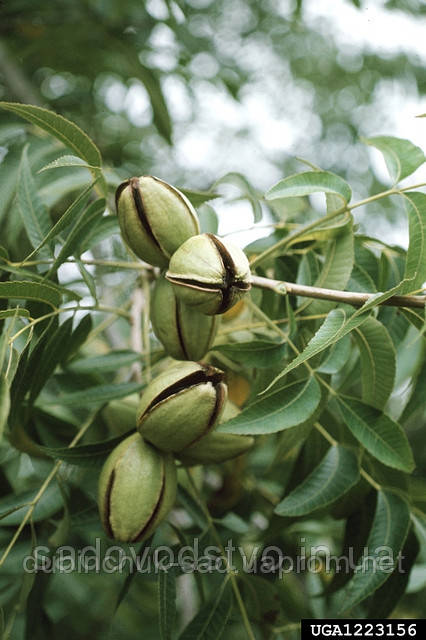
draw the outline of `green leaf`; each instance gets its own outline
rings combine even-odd
[[[22,317],[29,318],[30,315],[28,310],[24,308],[20,308],[16,307],[18,308],[11,308],[4,310],[0,311],[0,320],[4,319],[4,318],[17,316],[18,317]]]
[[[40,275],[29,269],[26,269],[21,266],[17,267],[14,267],[9,264],[2,262],[2,259],[0,255],[0,269],[1,269],[7,272],[15,274],[21,278],[25,277],[32,281],[36,282],[45,283],[45,275]],[[65,287],[59,285],[49,280],[49,286],[57,291],[62,300],[62,296],[74,300],[81,300],[82,296],[75,292]],[[25,310],[23,310],[22,315],[24,314]]]
[[[160,133],[169,144],[171,144],[172,128],[172,124],[166,102],[164,97],[159,79],[151,69],[143,65],[139,64],[135,69],[135,74],[137,74],[143,83],[148,93],[152,107],[154,123]]]
[[[350,291],[359,292],[376,293],[377,289],[375,284],[373,280],[365,269],[358,264],[355,263],[352,271],[350,279],[347,285],[347,289]]]
[[[318,330],[311,339],[303,351],[287,365],[284,369],[274,380],[269,386],[266,391],[280,379],[292,370],[315,355],[336,342],[336,338],[343,329],[346,321],[346,313],[341,309],[337,309],[330,312]]]
[[[27,281],[12,281],[8,282],[0,282],[0,299],[17,299],[32,300],[46,303],[55,309],[59,307],[61,303],[62,297],[58,289],[53,285],[44,284]]]
[[[90,229],[85,240],[84,240],[80,249],[80,254],[90,249],[102,241],[109,238],[115,234],[119,234],[119,228],[116,215],[103,216],[94,228]]]
[[[335,194],[340,197],[342,201],[342,205],[346,204],[350,201],[352,194],[349,184],[339,176],[330,172],[324,171],[307,171],[301,173],[295,174],[283,179],[269,189],[265,196],[266,200],[272,200],[291,197],[305,196],[319,192]]]
[[[253,340],[248,342],[232,343],[214,346],[214,351],[219,351],[233,360],[240,362],[250,367],[268,368],[280,362],[286,354],[286,344],[274,342],[267,340]]]
[[[29,402],[33,403],[50,377],[54,373],[56,366],[62,361],[63,356],[67,349],[69,340],[72,332],[73,318],[68,318],[54,331],[46,342],[37,367],[37,374],[33,379],[30,390]]]
[[[289,241],[289,246],[291,246],[303,242],[314,240],[321,242],[325,242],[331,240],[345,232],[346,228],[350,223],[352,227],[352,216],[348,211],[330,220],[325,220],[321,222],[313,229],[307,231],[294,239]]]
[[[96,373],[115,372],[121,367],[128,366],[141,359],[141,354],[130,350],[117,350],[103,355],[84,358],[72,361],[67,367],[67,369],[74,373],[79,374]]]
[[[374,513],[376,508],[377,498],[375,491],[368,488],[367,482],[362,480],[359,485],[362,492],[362,500],[355,498],[353,508],[347,518],[344,528],[344,534],[339,556],[345,564],[347,560],[347,566],[341,565],[327,585],[326,590],[326,594],[332,594],[339,590],[350,581],[354,573],[356,566],[360,559],[365,548],[374,517]],[[364,482],[365,492],[361,489]],[[346,499],[351,495],[349,494]]]
[[[161,640],[172,640],[174,633],[176,613],[176,578],[175,571],[171,570],[166,570],[160,569],[158,577],[159,612],[160,634]]]
[[[316,370],[318,373],[322,373],[332,375],[340,371],[347,361],[351,352],[351,340],[349,335],[346,335],[331,347],[330,351],[320,365]]]
[[[178,501],[184,508],[187,513],[202,532],[208,525],[205,514],[199,503],[195,499],[192,493],[185,487],[181,484],[179,484],[178,489]]]
[[[362,324],[368,316],[368,312],[376,306],[382,303],[391,297],[399,293],[408,281],[404,279],[394,287],[383,293],[379,293],[372,295],[370,299],[348,317],[343,309],[335,309],[330,312],[323,323],[302,352],[276,377],[262,393],[265,393],[290,371],[311,358],[336,342]]]
[[[383,619],[388,618],[404,594],[408,584],[411,570],[413,566],[419,551],[419,544],[415,534],[411,528],[405,542],[401,555],[401,561],[400,565],[396,567],[391,575],[380,588],[375,591],[368,605],[368,618]]]
[[[79,157],[71,155],[64,155],[49,163],[43,167],[37,172],[40,173],[52,169],[56,168],[71,167],[76,167],[92,169],[100,169],[100,166],[95,166],[87,164],[86,162]]]
[[[426,515],[416,508],[411,514],[411,518],[415,527],[416,532],[419,540],[422,546],[426,549]]]
[[[367,404],[383,410],[394,386],[396,363],[396,354],[394,346],[387,329],[375,318],[369,317],[362,325],[354,330],[354,334],[360,353],[362,372],[362,399]]]
[[[82,318],[74,330],[68,342],[67,352],[66,355],[66,359],[72,357],[80,348],[85,342],[93,327],[92,317],[90,313],[88,313]]]
[[[392,182],[395,184],[410,175],[425,162],[425,156],[422,150],[408,140],[389,136],[378,136],[368,139],[362,139],[364,143],[375,147],[381,151],[384,157]]]
[[[212,191],[198,191],[179,187],[179,189],[190,201],[193,206],[197,208],[209,201],[220,197],[220,194]]]
[[[306,479],[278,504],[274,510],[277,515],[284,516],[299,516],[307,514],[317,509],[327,506],[342,496],[360,480],[358,459],[355,453],[346,447],[337,445],[332,446],[316,468],[308,475]]]
[[[211,206],[207,204],[203,204],[198,210],[198,215],[201,233],[210,233],[217,234],[218,230],[218,218],[215,210]]]
[[[43,446],[38,447],[41,452],[50,457],[57,460],[61,460],[69,464],[84,467],[101,466],[111,451],[124,439],[133,433],[133,429],[119,436],[100,442],[91,443],[86,445],[80,445],[73,447],[59,447],[55,448],[51,447]]]
[[[376,458],[385,465],[408,472],[415,468],[412,452],[405,433],[400,425],[379,410],[354,398],[336,396],[340,413],[345,423],[358,441]]]
[[[1,441],[5,425],[7,421],[9,413],[10,407],[10,391],[8,383],[6,379],[5,374],[1,373],[0,376],[0,441]]]
[[[215,182],[214,187],[216,187],[221,184],[231,184],[240,190],[242,198],[247,199],[251,205],[253,212],[255,223],[262,220],[262,209],[260,203],[260,199],[259,195],[249,182],[245,176],[237,172],[230,172],[225,175]]]
[[[61,116],[53,112],[38,106],[7,102],[0,102],[0,108],[10,111],[45,130],[71,149],[88,164],[95,167],[100,167],[102,163],[101,155],[97,147],[85,132],[72,122]],[[99,169],[91,169],[93,178],[99,180],[100,188],[103,195],[107,195],[107,185]]]
[[[350,278],[353,267],[354,259],[354,244],[352,223],[344,227],[344,232],[328,242],[324,250],[325,260],[319,276],[313,286],[331,289],[344,290]],[[309,314],[321,314],[327,312],[337,304],[334,302],[323,300],[312,300],[303,304],[304,309],[309,309]]]
[[[287,365],[262,393],[263,395],[283,377],[291,371],[336,342],[360,324],[365,321],[366,317],[358,311],[347,318],[344,309],[335,309],[330,312],[321,326],[311,339],[303,351]]]
[[[228,512],[224,517],[220,518],[215,518],[214,522],[236,533],[244,534],[248,532],[250,528],[248,524],[238,515],[232,512]]]
[[[27,234],[33,248],[41,244],[51,227],[51,221],[47,209],[39,197],[34,179],[31,172],[27,153],[28,145],[23,148],[20,166],[17,193],[18,204],[23,223]],[[49,254],[53,253],[49,250]]]
[[[275,433],[304,423],[314,415],[320,403],[321,397],[321,391],[318,383],[313,376],[302,381],[298,381],[289,385],[275,389],[257,399],[234,418],[220,425],[217,429],[222,432],[251,435]]]
[[[401,293],[407,293],[421,289],[426,281],[426,194],[419,192],[406,192],[404,195],[409,223],[409,246],[407,252],[406,262],[405,266],[404,279],[413,279],[402,288]]]
[[[87,287],[91,296],[92,296],[97,304],[98,298],[96,287],[96,281],[92,274],[88,270],[82,262],[78,259],[76,259],[76,263],[83,280]]]
[[[144,385],[137,383],[122,383],[118,384],[108,384],[91,387],[83,391],[77,391],[61,394],[54,398],[39,400],[39,406],[55,405],[81,407],[80,406],[100,405],[116,398],[124,397],[140,391]]]
[[[420,332],[425,333],[426,329],[426,318],[425,311],[415,308],[404,308],[400,310],[401,314]]]
[[[216,597],[211,601],[206,603],[199,611],[193,620],[184,629],[179,637],[179,640],[219,640],[223,633],[231,613],[233,604],[232,592],[226,578],[218,591]]]
[[[29,506],[39,492],[39,488],[16,494],[7,496],[0,499],[0,526],[18,526],[28,510]],[[31,517],[34,522],[42,521],[56,513],[63,506],[63,498],[57,484],[50,484],[39,499],[35,507]],[[11,512],[4,517],[3,517],[6,512]]]
[[[364,600],[381,586],[392,575],[389,569],[396,566],[397,556],[402,549],[409,530],[410,522],[410,516],[407,504],[402,498],[388,491],[379,491],[376,509],[372,526],[364,553],[352,579],[341,592],[342,602],[340,612],[347,611]],[[388,555],[383,554],[383,550],[388,551]]]
[[[125,598],[129,590],[135,576],[139,574],[132,568],[128,573],[125,578],[122,584],[114,607],[113,614],[115,614],[120,606],[122,602]],[[136,558],[143,558],[143,555],[146,549],[151,549],[152,542],[154,534],[149,537],[149,538],[142,542],[140,546],[137,551]]]
[[[60,251],[50,269],[48,275],[50,277],[55,273],[61,264],[63,264],[68,257],[77,252],[81,244],[86,240],[88,232],[93,229],[97,222],[102,216],[105,209],[106,200],[102,198],[94,202],[78,216]]]
[[[92,189],[95,183],[92,183],[85,188],[71,205],[67,209],[54,226],[50,230],[44,238],[25,259],[26,262],[31,258],[48,242],[54,238],[65,228],[71,223],[75,216],[79,214],[84,205],[86,200],[89,196]]]

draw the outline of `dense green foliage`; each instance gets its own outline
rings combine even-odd
[[[0,103],[0,222],[2,233],[0,252],[0,478],[0,601],[6,638],[136,637],[157,638],[298,638],[300,618],[351,615],[355,617],[424,616],[426,534],[424,306],[383,305],[395,296],[419,296],[426,279],[426,197],[424,185],[409,178],[426,160],[417,144],[387,134],[358,141],[359,127],[338,91],[351,92],[353,104],[367,106],[382,78],[402,79],[408,70],[420,93],[424,90],[424,70],[402,55],[386,59],[369,52],[358,69],[338,62],[336,43],[303,23],[303,2],[294,2],[291,11],[277,11],[275,3],[165,2],[166,17],[156,17],[137,2],[29,3],[23,0],[1,6],[0,80],[4,101]],[[255,275],[269,279],[270,287],[253,287],[247,301],[224,316],[207,361],[225,371],[233,406],[218,429],[223,432],[256,436],[255,447],[234,462],[180,470],[177,506],[146,545],[170,547],[175,554],[198,538],[200,548],[231,544],[242,549],[232,557],[238,573],[199,570],[186,575],[182,565],[157,572],[66,571],[24,572],[24,561],[39,544],[52,559],[59,549],[82,550],[99,540],[103,550],[111,545],[99,522],[96,499],[99,470],[109,452],[135,428],[135,395],[171,361],[152,333],[149,316],[150,296],[158,271],[137,260],[122,242],[115,213],[114,190],[124,177],[162,170],[160,176],[182,188],[199,212],[202,231],[218,232],[217,206],[232,211],[235,192],[221,196],[223,183],[231,183],[257,223],[270,226],[270,234],[244,247]],[[232,38],[247,51],[257,43],[290,69],[289,84],[313,87],[313,111],[321,121],[320,131],[303,149],[315,165],[303,166],[285,153],[263,158],[273,177],[262,192],[235,158],[235,173],[222,177],[217,168],[179,163],[174,150],[197,114],[173,115],[162,88],[171,77],[185,86],[196,112],[200,86],[210,85],[243,103],[246,90],[260,81],[255,68],[230,54]],[[378,559],[382,544],[396,557],[403,553],[402,569],[335,572],[320,561],[316,569],[281,573],[257,560],[255,573],[242,571],[242,555],[274,546],[293,561],[321,544],[333,555],[347,556],[351,548],[358,563],[367,551]],[[107,87],[142,83],[150,99],[151,118],[142,123],[105,99]],[[270,280],[372,295],[362,308],[346,302],[287,295],[285,287]],[[157,68],[154,32],[160,26],[173,33],[172,66]],[[408,229],[408,249],[386,243],[377,221],[385,216]],[[381,151],[389,172],[383,186],[367,161],[370,145]],[[218,66],[215,74],[204,78],[192,61],[206,54]],[[357,226],[359,212],[374,212],[376,233],[368,235]],[[389,11],[422,12],[414,2],[387,2]],[[221,133],[238,137],[242,132],[231,128]]]

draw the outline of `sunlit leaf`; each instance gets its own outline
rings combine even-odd
[[[0,298],[7,299],[17,299],[32,300],[46,303],[55,308],[59,307],[61,303],[61,295],[58,289],[53,285],[27,281],[12,281],[8,282],[0,282]]]
[[[419,192],[404,192],[409,223],[409,246],[407,252],[404,279],[413,279],[402,288],[401,293],[408,293],[422,288],[426,281],[426,194]]]
[[[342,199],[342,206],[350,201],[352,194],[351,188],[347,182],[336,174],[325,171],[308,171],[292,175],[283,179],[269,189],[265,196],[267,200],[309,195],[319,192],[336,194]]]
[[[396,183],[407,177],[425,162],[425,156],[422,150],[408,140],[389,136],[378,136],[362,140],[367,144],[373,146],[380,150],[383,154],[392,182]]]
[[[76,167],[92,169],[100,169],[100,167],[87,164],[86,162],[79,157],[71,155],[64,155],[49,163],[40,169],[38,173],[48,170],[56,168],[71,167]]]
[[[88,164],[95,167],[100,167],[102,163],[101,154],[96,146],[86,133],[75,124],[62,116],[41,107],[32,105],[8,102],[0,102],[0,108],[10,111],[45,130],[71,149]],[[107,195],[107,187],[104,179],[99,169],[92,169],[92,174],[94,178],[99,180],[99,185],[103,195]]]

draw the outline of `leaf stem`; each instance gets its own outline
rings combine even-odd
[[[381,490],[381,486],[362,468],[360,470],[361,477],[362,475],[367,481],[376,491],[380,491]]]
[[[321,434],[332,446],[336,446],[338,445],[338,441],[333,438],[322,426],[319,422],[314,422],[314,426]]]

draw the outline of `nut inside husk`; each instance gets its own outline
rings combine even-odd
[[[154,176],[142,176],[131,178],[120,184],[116,191],[116,205],[119,223],[123,238],[138,257],[155,266],[166,267],[173,252],[188,238],[199,233],[198,219],[195,211],[188,199],[176,188]]]
[[[108,536],[123,542],[136,542],[147,538],[167,514],[174,502],[176,491],[176,469],[174,460],[171,456],[160,452],[142,439],[139,434],[135,433],[124,440],[111,452],[102,469],[99,481],[99,510],[102,523]]]
[[[169,355],[175,359],[197,361],[202,359],[211,347],[216,334],[218,321],[216,317],[203,314],[188,306],[177,299],[172,284],[166,280],[164,276],[160,276],[155,285],[151,302],[151,320],[154,333],[162,344]]]
[[[229,242],[221,240],[213,234],[205,233],[188,239],[173,255],[170,262],[166,277],[174,286],[177,297],[187,304],[208,315],[220,314],[224,313],[234,305],[238,300],[251,289],[251,278],[249,264],[244,252],[238,247]]]
[[[253,446],[254,442],[254,438],[250,436],[230,434],[219,432],[215,430],[209,433],[194,444],[177,454],[178,459],[186,466],[190,466],[200,464],[211,464],[224,462],[243,454]]]
[[[223,381],[224,373],[212,366],[194,362],[183,362],[165,372],[150,383],[143,393],[139,409],[137,427],[142,436],[162,451],[179,451],[192,444],[211,430],[220,418],[227,396],[227,387]]]

